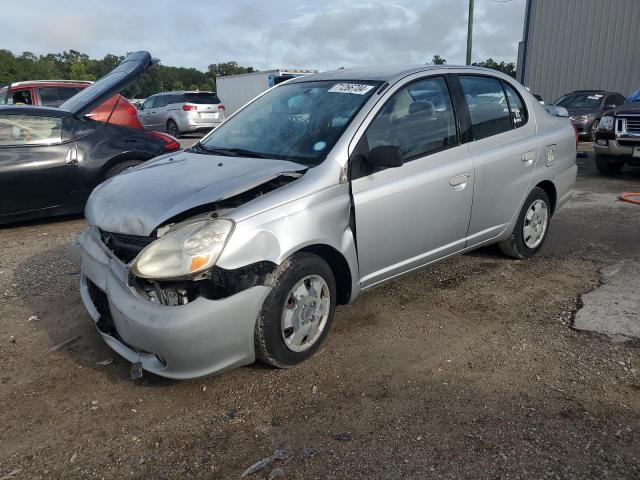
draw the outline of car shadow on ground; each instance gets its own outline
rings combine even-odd
[[[80,269],[69,254],[69,244],[64,244],[53,248],[39,252],[18,264],[15,270],[12,282],[15,293],[24,303],[31,316],[38,317],[32,322],[34,327],[43,331],[49,340],[48,345],[43,354],[52,356],[57,355],[64,355],[79,367],[95,370],[99,374],[108,377],[111,383],[132,382],[130,375],[130,362],[121,357],[107,346],[97,331],[91,318],[84,308],[79,291],[79,279]],[[146,387],[166,387],[182,382],[161,377],[145,371],[142,379],[134,381],[139,385]],[[272,368],[260,362],[256,362],[243,368],[258,371],[268,370]],[[110,362],[102,366],[101,362]]]

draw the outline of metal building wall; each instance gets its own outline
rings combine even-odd
[[[561,94],[578,89],[604,89],[620,92],[625,96],[640,88],[640,0],[527,0],[523,40],[519,54],[518,79],[533,92],[541,95],[546,102],[554,102]],[[527,16],[529,24],[527,29]]]

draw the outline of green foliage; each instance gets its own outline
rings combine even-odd
[[[434,65],[442,65],[446,64],[446,59],[442,57],[439,55],[434,55],[430,63]]]
[[[57,79],[96,80],[115,68],[125,57],[109,54],[102,59],[92,59],[87,55],[74,50],[37,56],[28,51],[16,56],[7,49],[0,49],[0,85],[13,82],[25,80]],[[135,83],[121,93],[130,98],[144,98],[152,94],[164,91],[188,89],[193,90],[215,90],[215,76],[254,72],[253,67],[241,67],[235,61],[210,65],[206,73],[194,68],[174,67],[159,65],[153,65],[142,74]]]
[[[516,77],[516,68],[515,63],[511,62],[510,63],[506,63],[503,61],[499,63],[496,62],[490,58],[485,61],[471,64],[477,66],[488,68],[500,71],[510,76],[515,79]]]

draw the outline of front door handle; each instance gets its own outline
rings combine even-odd
[[[449,182],[451,186],[452,186],[454,190],[459,191],[465,189],[469,180],[470,176],[468,173],[465,173],[452,177]]]
[[[522,155],[521,159],[524,165],[528,166],[532,165],[533,161],[534,161],[536,156],[536,152],[534,151],[530,151]]]

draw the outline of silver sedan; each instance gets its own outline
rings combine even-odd
[[[524,87],[503,74],[479,67],[429,66],[338,70],[287,81],[257,97],[189,150],[159,157],[110,179],[93,192],[85,210],[90,227],[80,238],[82,249],[81,296],[92,320],[108,345],[140,369],[171,378],[195,378],[253,362],[256,358],[276,367],[288,368],[312,356],[328,334],[336,306],[353,302],[361,292],[448,257],[496,242],[507,256],[524,260],[542,249],[554,213],[570,197],[576,178],[576,137],[569,119],[551,116]]]

